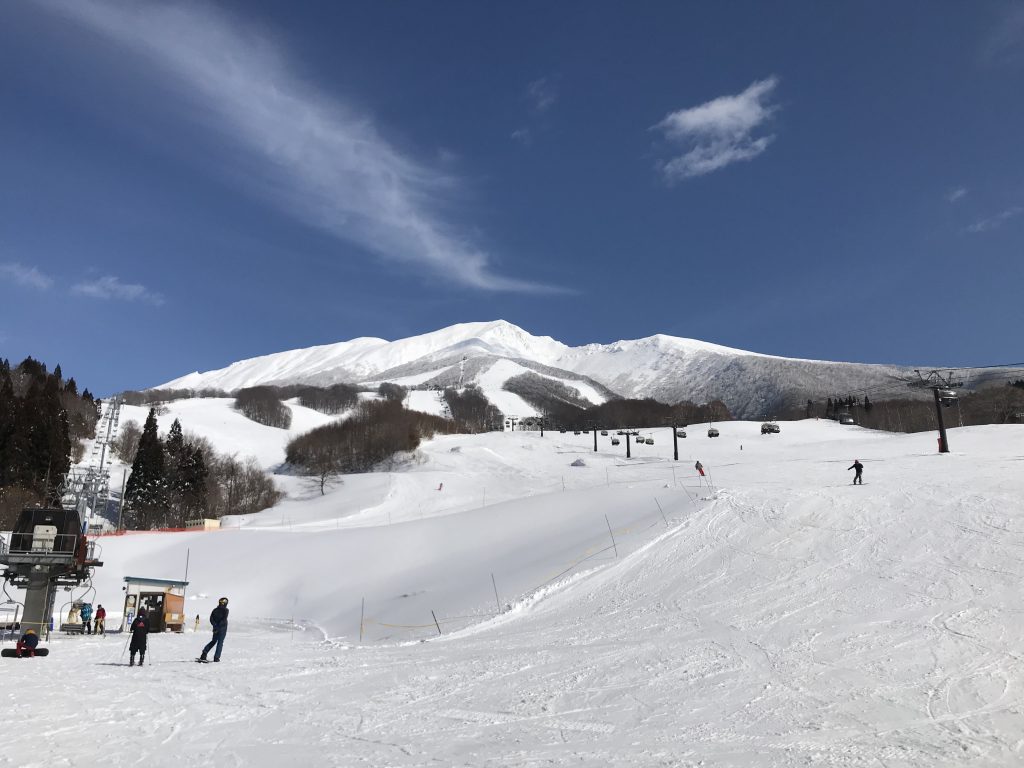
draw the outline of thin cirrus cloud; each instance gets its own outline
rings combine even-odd
[[[984,63],[995,66],[1008,66],[1024,64],[1024,5],[1017,3],[1005,5],[990,33],[982,46],[981,57]]]
[[[139,284],[124,283],[118,277],[107,275],[94,280],[81,282],[71,287],[71,293],[103,300],[116,300],[134,302],[141,302],[159,306],[164,304],[164,298],[158,293],[154,292]]]
[[[547,77],[542,77],[530,83],[527,89],[527,96],[533,108],[538,112],[544,112],[551,108],[558,100],[558,90],[554,81]]]
[[[722,96],[699,105],[670,113],[652,128],[661,132],[668,141],[685,151],[669,160],[660,163],[659,167],[667,182],[672,183],[710,173],[737,162],[752,160],[764,152],[775,138],[773,134],[755,136],[755,132],[766,124],[780,107],[770,102],[779,81],[777,77],[772,76],[767,79],[756,81],[739,94]]]
[[[0,263],[0,277],[5,281],[10,281],[17,285],[42,290],[46,290],[53,286],[53,279],[41,272],[35,266],[26,266],[18,262]]]
[[[949,203],[955,203],[967,195],[968,191],[966,187],[959,187],[951,190],[947,193],[946,198]]]
[[[453,192],[455,181],[402,153],[383,138],[367,117],[293,76],[282,53],[270,41],[210,5],[92,2],[60,3],[56,0],[40,0],[45,6],[134,52],[177,81],[203,114],[214,116],[213,122],[234,147],[242,147],[259,160],[255,170],[260,190],[274,203],[302,221],[373,253],[384,261],[415,267],[468,287],[497,291],[554,291],[558,289],[494,273],[490,256],[442,218],[438,206]],[[245,181],[252,189],[254,178]]]
[[[966,231],[973,234],[983,233],[991,231],[1000,227],[1008,221],[1024,213],[1024,207],[1017,206],[1013,206],[997,214],[980,220],[966,227]]]

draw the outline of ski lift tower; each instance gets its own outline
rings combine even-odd
[[[954,381],[953,371],[949,371],[944,375],[938,371],[931,371],[923,375],[920,370],[914,369],[918,376],[918,380],[910,382],[909,386],[916,388],[927,388],[933,390],[939,431],[939,453],[949,453],[949,448],[943,416],[943,408],[952,406],[958,402],[959,398],[956,389],[963,385],[963,381]]]
[[[5,565],[4,581],[26,591],[24,614],[21,623],[23,630],[32,629],[41,637],[49,630],[57,587],[69,588],[78,586],[91,578],[93,568],[103,566],[95,556],[95,542],[88,541],[83,529],[83,521],[77,509],[51,508],[24,508],[20,514],[7,547],[0,545],[0,564]]]

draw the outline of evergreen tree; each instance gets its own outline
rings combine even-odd
[[[207,487],[208,471],[202,449],[198,446],[186,446],[181,456],[178,472],[180,495],[180,505],[182,523],[195,519],[205,517],[207,510]]]
[[[870,412],[873,406],[867,394],[865,394],[864,399],[863,405],[865,412]]]
[[[129,514],[126,521],[126,527],[138,529],[147,529],[159,527],[165,522],[164,518],[166,511],[166,485],[164,455],[164,450],[158,435],[158,426],[154,408],[149,410],[125,492],[125,501]]]

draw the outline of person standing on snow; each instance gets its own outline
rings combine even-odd
[[[228,598],[222,596],[218,602],[218,606],[211,612],[210,621],[213,631],[212,639],[203,649],[198,661],[207,662],[207,655],[212,648],[216,647],[213,662],[219,662],[222,653],[223,645],[228,626]]]
[[[704,469],[702,463],[698,460],[695,465],[695,469],[701,477],[704,477],[705,475]]]
[[[95,612],[94,625],[95,633],[98,634],[105,635],[105,622],[106,612],[101,603],[99,604],[96,613]]]
[[[854,469],[855,471],[855,476],[852,484],[863,484],[862,480],[863,466],[859,461],[859,459],[855,459],[854,464],[847,470]]]
[[[147,638],[149,630],[149,622],[145,610],[140,608],[138,614],[131,623],[130,630],[132,634],[129,648],[130,656],[130,662],[129,666],[135,666],[135,655],[139,652],[139,666],[143,665],[147,647]]]
[[[92,634],[92,623],[93,609],[91,603],[83,603],[81,607],[81,611],[80,613],[83,625],[83,633]]]

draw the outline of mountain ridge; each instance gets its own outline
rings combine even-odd
[[[854,393],[861,390],[899,384],[914,370],[909,367],[800,359],[764,354],[666,334],[602,344],[594,343],[572,347],[549,336],[535,336],[505,320],[454,324],[439,330],[393,341],[370,337],[274,353],[240,361],[212,371],[196,372],[172,380],[158,388],[183,389],[213,388],[230,391],[258,385],[306,384],[324,386],[334,383],[373,384],[390,381],[411,387],[440,382],[455,386],[479,382],[496,360],[510,360],[526,368],[537,367],[571,387],[573,381],[597,385],[616,396],[632,398],[652,397],[665,402],[722,400],[736,417],[759,418],[807,399]],[[466,361],[475,361],[466,375]]]

